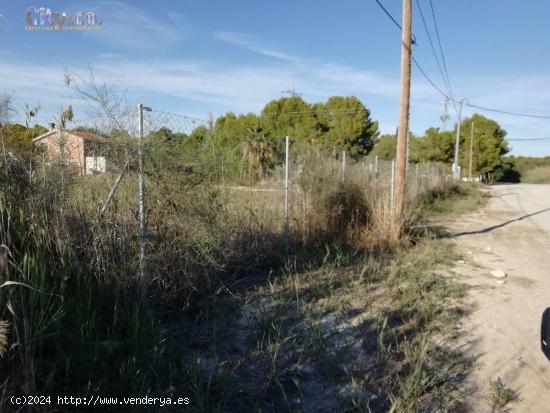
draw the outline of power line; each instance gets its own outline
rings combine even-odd
[[[505,139],[508,141],[550,141],[550,138],[524,138],[522,139],[518,138],[516,139]]]
[[[434,45],[432,39],[427,23],[424,16],[422,8],[420,4],[419,0],[416,0],[416,3],[419,10],[424,27],[431,47],[432,52],[436,61],[437,65],[443,81],[448,92],[450,95],[450,85],[448,84],[444,73]]]
[[[470,107],[476,108],[481,110],[510,115],[515,116],[531,118],[546,119],[550,119],[550,116],[546,115],[531,114],[515,112],[498,109],[481,106],[469,103],[470,102],[466,101],[466,105]]]
[[[448,95],[439,88],[431,78],[427,74],[415,58],[414,56],[411,56],[413,62],[419,70],[424,77],[431,85],[435,89],[446,98],[450,100]],[[382,9],[395,25],[402,31],[402,27],[383,5],[379,0],[375,0],[376,2]],[[413,34],[412,39],[412,44],[415,44],[416,42]]]
[[[444,97],[454,102],[454,100],[449,98],[449,96],[438,87],[432,79],[428,76],[424,70],[420,65],[416,59],[412,55],[412,60],[413,62],[420,71],[421,73],[425,78],[431,85],[433,87]]]
[[[379,0],[375,0],[376,2],[384,12],[390,19],[399,29],[402,33],[402,27],[399,23],[393,16],[385,7]],[[412,44],[416,44],[416,40],[415,36],[411,32],[411,42]]]
[[[424,77],[434,89],[438,91],[441,95],[451,102],[460,123],[460,117],[456,103],[466,102],[467,106],[487,111],[509,115],[523,117],[541,119],[550,119],[550,116],[544,115],[521,113],[486,107],[472,104],[466,100],[459,102],[455,100],[451,82],[444,53],[435,13],[435,9],[432,0],[430,0],[430,7],[433,20],[439,48],[443,65],[442,68],[425,19],[419,0],[416,0],[417,5],[420,12],[423,24],[435,59],[444,84],[448,93],[443,92],[427,74],[415,58],[411,56],[414,63]],[[388,11],[379,0],[375,0],[385,13],[401,32],[403,30],[401,26],[397,21]],[[511,142],[535,142],[550,141],[550,138],[527,138],[523,139],[507,139]],[[415,44],[415,40],[411,43]]]
[[[430,1],[430,6],[436,34],[437,39],[443,64],[443,66],[449,90],[449,94],[454,101],[454,95],[447,67],[445,55],[443,49],[441,40],[434,8],[432,0],[428,0]],[[454,105],[456,111],[456,106]]]
[[[258,115],[261,116],[276,116],[288,114],[305,114],[328,113],[337,112],[350,113],[354,113],[360,110],[361,109],[355,108],[345,108],[341,109],[322,109],[318,110],[300,111],[277,112],[269,112]]]
[[[398,22],[385,7],[379,0],[375,0],[376,2],[385,13],[391,20],[399,29],[401,31],[402,31],[402,27]]]

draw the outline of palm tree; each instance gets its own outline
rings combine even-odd
[[[273,142],[260,127],[248,128],[248,132],[242,157],[248,161],[249,175],[250,177],[254,175],[260,180],[265,179],[269,170],[273,167],[276,157],[276,149]]]

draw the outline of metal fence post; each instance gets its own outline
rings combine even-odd
[[[143,170],[143,148],[144,138],[143,115],[144,108],[142,103],[138,105],[139,121],[139,144],[138,148],[139,186],[139,276],[140,292],[141,298],[145,298],[147,291],[145,260],[145,243],[146,239],[145,230],[146,232],[145,223],[144,185]]]
[[[284,241],[285,247],[288,252],[290,242],[289,225],[289,149],[290,141],[289,136],[286,136],[285,141],[285,177],[284,190],[285,194],[284,201]]]
[[[346,162],[346,161],[346,150],[342,151],[342,181],[345,181]]]

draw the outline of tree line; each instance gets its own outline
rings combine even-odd
[[[284,158],[284,136],[292,137],[292,156],[313,152],[335,157],[345,150],[351,158],[358,159],[367,156],[377,156],[388,159],[394,159],[396,151],[396,135],[380,135],[378,122],[372,119],[370,110],[355,96],[332,96],[326,102],[310,103],[295,95],[272,100],[266,104],[259,114],[250,113],[239,115],[229,112],[210,123],[196,127],[190,134],[176,133],[166,127],[162,127],[146,136],[147,144],[155,157],[175,157],[211,175],[219,175],[221,168],[226,178],[247,177],[254,180],[265,178]],[[472,176],[492,174],[496,178],[510,176],[514,163],[504,157],[509,151],[505,132],[496,121],[478,114],[462,120],[461,127],[459,162],[465,176],[468,172],[471,147],[472,153]],[[412,163],[437,162],[449,164],[453,163],[456,129],[447,131],[434,127],[428,128],[423,135],[410,135],[409,158]],[[30,150],[32,138],[46,130],[36,125],[32,130],[22,125],[4,125],[2,129],[3,145],[25,152]],[[471,135],[472,122],[474,127]]]
[[[461,121],[461,129],[459,149],[459,164],[462,169],[462,176],[467,175],[470,163],[470,152],[472,160],[472,167],[471,176],[477,176],[490,174],[497,180],[509,176],[513,166],[504,156],[510,151],[506,138],[506,131],[495,121],[479,114],[474,115]],[[456,124],[454,130],[448,131],[443,131],[438,128],[432,127],[427,129],[422,137],[412,135],[409,144],[409,158],[412,163],[431,162],[437,162],[452,164],[455,152],[456,132]],[[396,135],[381,135],[371,154],[386,158],[394,158],[396,151]]]
[[[308,152],[324,153],[329,156],[338,156],[344,150],[353,158],[358,159],[366,156],[393,159],[396,153],[396,135],[380,135],[377,121],[372,119],[370,110],[356,97],[331,97],[324,103],[309,103],[297,96],[275,99],[266,104],[259,115],[250,113],[237,116],[231,112],[217,118],[210,128],[203,126],[196,128],[182,145],[182,154],[188,161],[199,160],[203,167],[209,165],[214,167],[223,161],[225,174],[230,176],[242,171],[243,165],[248,174],[261,178],[283,161],[283,136],[290,136],[293,142],[292,149],[293,157]],[[461,122],[459,161],[465,176],[468,172],[471,147],[472,151],[472,176],[491,174],[495,179],[508,176],[513,166],[503,156],[510,151],[506,138],[506,131],[495,121],[479,114],[475,114]],[[454,158],[456,126],[454,130],[443,131],[435,127],[428,128],[421,136],[411,135],[409,157],[412,163],[435,162],[451,164]],[[152,135],[153,139],[161,142],[170,139],[170,130],[161,130]],[[471,135],[472,122],[475,126]],[[470,141],[473,136],[472,146]]]

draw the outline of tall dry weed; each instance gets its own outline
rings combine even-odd
[[[410,241],[405,232],[408,213],[406,211],[404,215],[399,215],[396,208],[392,204],[390,196],[386,191],[373,197],[369,200],[370,204],[370,220],[367,226],[363,228],[360,239],[361,243],[367,247],[387,251],[391,251],[402,246],[408,245]]]

